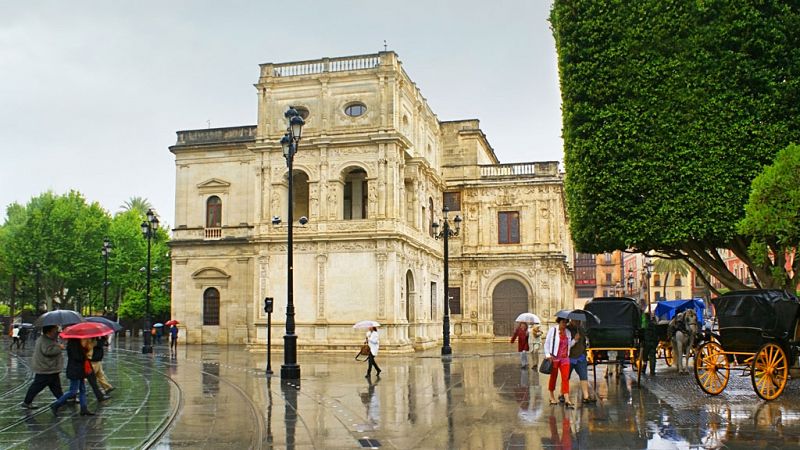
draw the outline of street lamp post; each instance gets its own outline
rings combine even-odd
[[[280,141],[288,170],[288,209],[287,214],[288,218],[287,249],[287,296],[286,319],[286,333],[284,337],[284,363],[281,367],[281,379],[300,380],[300,368],[297,362],[297,337],[295,333],[295,310],[293,300],[293,166],[293,159],[298,147],[301,136],[304,120],[300,115],[297,110],[290,106],[284,115],[288,122],[287,132]]]
[[[141,229],[144,236],[147,240],[147,253],[146,276],[146,300],[145,317],[143,329],[144,333],[144,343],[142,349],[143,354],[153,353],[151,341],[150,328],[150,305],[151,271],[151,243],[154,236],[159,225],[159,220],[151,208],[146,213],[147,219],[141,223]]]
[[[104,272],[103,295],[103,314],[105,315],[107,312],[107,292],[109,283],[108,278],[108,258],[111,251],[111,244],[109,239],[105,237],[101,251],[104,261]]]
[[[449,292],[449,238],[458,235],[460,230],[461,217],[457,215],[453,220],[455,224],[455,230],[451,229],[448,219],[448,213],[449,209],[445,206],[442,211],[444,215],[442,223],[442,231],[435,233],[439,226],[436,222],[432,223],[435,239],[444,239],[444,305],[443,328],[443,344],[441,352],[442,355],[450,355],[452,351],[450,344]]]
[[[633,268],[630,268],[628,272],[627,282],[628,286],[628,295],[633,295],[633,293],[635,278],[633,271]]]

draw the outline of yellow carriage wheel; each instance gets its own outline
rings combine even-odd
[[[674,362],[674,356],[672,347],[672,343],[671,342],[663,346],[664,356],[665,361],[668,367],[671,367]]]
[[[789,370],[789,364],[785,351],[778,345],[774,343],[767,343],[761,347],[756,355],[753,359],[751,370],[751,379],[753,387],[758,396],[767,401],[776,399],[781,395],[785,388],[787,383]]]
[[[698,384],[703,391],[711,395],[717,395],[721,393],[727,385],[730,373],[729,362],[722,347],[718,344],[714,342],[707,342],[702,345],[698,352],[698,356],[695,360],[694,370],[695,378]]]

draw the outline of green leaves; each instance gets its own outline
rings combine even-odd
[[[779,150],[792,142],[800,142],[800,6],[797,2],[720,0],[689,2],[674,0],[653,0],[598,2],[591,0],[555,0],[550,17],[557,46],[563,106],[566,180],[565,187],[572,236],[579,251],[594,253],[618,249],[661,250],[684,254],[687,247],[713,249],[727,246],[738,237],[736,225],[743,217],[751,181]]]

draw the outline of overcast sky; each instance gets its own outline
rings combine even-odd
[[[256,124],[258,64],[372,53],[382,50],[384,39],[399,56],[407,73],[417,84],[440,120],[477,118],[502,162],[562,160],[560,102],[554,42],[547,19],[552,0],[397,0],[214,1],[149,1],[121,2],[55,1],[5,2],[0,8],[0,217],[5,217],[5,207],[14,201],[22,203],[48,189],[60,194],[74,188],[113,213],[131,196],[147,197],[162,217],[162,223],[174,224],[174,158],[167,148],[176,142],[176,130],[234,126]]]

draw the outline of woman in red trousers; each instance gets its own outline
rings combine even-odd
[[[557,318],[556,323],[548,332],[545,342],[545,357],[552,360],[552,370],[550,374],[549,381],[550,404],[555,405],[559,403],[554,394],[557,378],[560,371],[561,375],[561,393],[565,399],[565,405],[569,408],[574,408],[574,404],[570,401],[569,394],[569,375],[570,371],[569,350],[575,342],[572,338],[571,333],[567,328],[568,320],[563,318]]]

